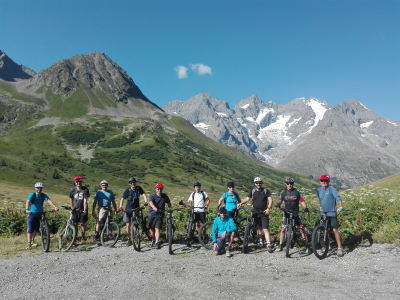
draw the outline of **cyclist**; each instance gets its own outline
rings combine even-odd
[[[140,195],[143,195],[145,205],[147,205],[147,199],[146,195],[141,187],[136,185],[136,180],[134,177],[130,177],[128,181],[128,182],[131,186],[125,190],[121,198],[119,208],[120,211],[123,211],[123,203],[126,198],[127,202],[125,210],[130,210],[134,209],[139,208],[139,201]],[[128,244],[131,244],[130,237],[131,220],[133,212],[132,211],[130,212],[125,212],[123,218],[123,220],[126,224],[126,231],[129,238],[129,240]]]
[[[336,209],[336,201],[339,205],[339,209],[340,213],[343,209],[342,202],[341,198],[334,187],[330,186],[330,179],[328,175],[324,174],[320,176],[320,181],[321,187],[317,188],[317,193],[320,204],[321,216],[325,212],[327,212],[328,224],[333,230],[336,241],[338,246],[337,254],[340,258],[344,255],[342,248],[341,240],[338,229],[338,225]]]
[[[234,190],[234,186],[235,188],[234,182],[231,181],[227,183],[227,185],[228,191],[223,194],[222,195],[218,202],[218,206],[222,206],[222,202],[225,202],[226,214],[232,218],[236,218],[237,211],[238,205],[241,201],[239,196]]]
[[[148,227],[150,231],[153,241],[152,242],[152,246],[156,245],[159,250],[161,248],[160,237],[160,231],[162,227],[162,223],[164,215],[165,207],[166,203],[170,209],[171,207],[171,202],[167,194],[162,193],[164,187],[162,183],[158,182],[155,187],[156,193],[149,196],[149,203],[150,207],[148,219]]]
[[[82,186],[82,177],[77,175],[74,179],[75,185],[70,191],[69,197],[70,197],[71,210],[74,224],[77,233],[78,229],[78,223],[81,223],[82,237],[83,240],[86,240],[86,224],[88,220],[88,200],[90,195],[88,187]]]
[[[112,202],[114,209],[115,213],[117,210],[114,193],[108,189],[108,183],[105,179],[100,182],[101,190],[97,190],[94,200],[92,208],[92,217],[97,218],[95,210],[96,209],[97,202],[99,207],[98,210],[98,221],[96,225],[96,230],[95,239],[99,239],[100,233],[103,223],[106,218],[107,212],[110,208]],[[110,215],[112,212],[110,210]]]
[[[219,255],[224,246],[226,252],[226,256],[228,257],[232,256],[230,251],[234,239],[234,235],[237,228],[233,220],[233,218],[228,215],[225,207],[219,207],[219,215],[214,220],[212,231],[212,236],[214,255]],[[229,245],[225,247],[225,243]]]
[[[201,224],[207,223],[206,222],[205,208],[207,210],[210,202],[210,200],[207,194],[207,193],[201,190],[201,183],[199,182],[195,182],[194,185],[194,192],[191,193],[188,199],[188,201],[184,202],[183,203],[183,204],[188,205],[193,205],[194,209],[194,221],[196,225],[196,231],[198,232],[200,228]]]
[[[275,207],[280,208],[283,201],[285,205],[285,209],[297,212],[299,211],[299,203],[303,206],[305,212],[309,213],[309,211],[305,202],[299,191],[294,187],[295,180],[290,177],[285,180],[286,188],[282,191],[280,195],[280,199]],[[282,243],[283,245],[284,234],[286,230],[287,221],[289,216],[285,211],[283,214],[281,233],[280,231],[280,241],[277,247],[277,251],[282,251],[283,248]],[[308,241],[303,229],[303,224],[300,216],[297,215],[295,218],[295,223],[300,232],[303,239],[308,246]],[[308,254],[312,254],[310,249],[307,245],[306,252]]]
[[[269,215],[273,202],[271,192],[266,188],[262,188],[262,180],[259,176],[254,179],[255,188],[251,190],[246,198],[239,206],[239,207],[243,205],[252,199],[253,203],[255,221],[257,225],[257,235],[261,236],[263,232],[267,243],[267,251],[271,253],[273,250],[271,243],[270,237],[269,226]],[[258,245],[262,246],[264,244],[261,238]]]
[[[35,192],[30,193],[27,199],[26,204],[26,213],[28,214],[27,223],[27,239],[28,243],[27,245],[27,249],[31,249],[33,247],[39,246],[35,243],[34,244],[35,233],[39,231],[40,225],[41,216],[43,212],[43,202],[45,201],[53,207],[54,211],[58,211],[58,209],[50,199],[47,194],[42,192],[43,188],[43,183],[37,182],[34,187],[35,187]]]

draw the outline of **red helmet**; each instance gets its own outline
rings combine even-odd
[[[82,181],[82,177],[80,176],[76,176],[74,179],[75,183],[76,182]]]
[[[330,180],[329,176],[325,174],[322,174],[320,177],[320,181],[325,181],[329,182]]]
[[[157,189],[163,189],[163,184],[160,182],[158,182],[155,187]]]

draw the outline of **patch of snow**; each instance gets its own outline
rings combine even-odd
[[[368,110],[368,109],[363,103],[359,102],[361,106]]]
[[[371,121],[367,122],[360,124],[360,128],[367,128],[375,121]]]
[[[311,133],[313,129],[314,128],[318,125],[319,121],[320,121],[323,119],[324,115],[328,109],[324,103],[322,103],[319,101],[315,99],[311,98],[307,103],[312,109],[314,111],[315,117],[314,123],[309,129],[307,132],[307,133]]]
[[[225,113],[220,112],[216,112],[219,116],[226,117],[227,117],[227,114]]]
[[[295,124],[299,122],[298,121],[302,119],[302,117],[301,117],[297,119],[295,119],[289,123],[288,124],[287,126],[290,127]]]
[[[398,124],[394,122],[387,120],[387,124],[388,123],[394,126],[398,126]]]
[[[207,128],[211,126],[204,123],[201,122],[193,125],[197,128],[207,129],[209,129]]]
[[[277,120],[266,127],[262,128],[259,133],[257,137],[261,140],[264,136],[268,136],[268,139],[272,139],[278,141],[282,141],[282,140],[286,141],[290,143],[290,138],[287,134],[287,123],[291,117],[289,114],[288,116],[282,115],[278,115]]]
[[[258,124],[260,124],[260,123],[265,116],[269,113],[273,113],[274,111],[274,109],[270,108],[264,108],[259,114],[257,117],[256,121],[254,121]]]
[[[247,120],[251,122],[255,122],[254,118],[252,117],[246,117],[246,121]]]
[[[250,105],[251,104],[246,104],[241,107],[243,109],[247,109]]]

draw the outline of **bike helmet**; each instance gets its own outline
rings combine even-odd
[[[161,182],[158,182],[155,187],[157,189],[163,189],[164,186],[163,185]]]
[[[74,179],[75,182],[79,182],[82,181],[82,177],[80,176],[76,176]]]
[[[235,187],[234,182],[231,181],[227,183],[227,187],[232,187],[233,189],[234,185]]]
[[[322,174],[320,177],[320,181],[325,181],[329,182],[330,180],[329,176],[325,174]]]
[[[200,187],[201,185],[201,183],[197,181],[198,182],[195,182],[193,186],[195,187],[198,186]]]
[[[108,184],[109,183],[105,180],[102,180],[100,183],[100,185],[106,184],[107,186]]]
[[[259,182],[263,183],[262,182],[262,179],[259,177],[255,177],[254,179],[254,183]]]
[[[285,183],[288,184],[294,184],[294,182],[295,182],[293,178],[289,177],[287,179],[286,177]]]
[[[227,212],[225,207],[220,207],[219,210],[219,214],[226,214]]]
[[[43,188],[43,183],[39,182],[35,183],[35,188]]]
[[[134,177],[130,177],[132,178],[129,178],[128,183],[136,183],[136,179]]]

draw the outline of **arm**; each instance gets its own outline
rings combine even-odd
[[[267,216],[270,212],[273,202],[272,198],[270,195],[268,198],[268,204],[267,208],[264,212]]]
[[[86,197],[84,197],[84,209],[83,213],[86,214],[87,214],[88,210],[88,198]]]
[[[58,209],[50,199],[49,198],[47,202],[53,207],[54,211],[58,211]]]
[[[226,231],[229,233],[233,232],[237,230],[237,227],[233,219],[234,218],[230,218],[229,222],[228,223],[228,227]]]
[[[337,192],[335,188],[331,187],[331,189],[332,193],[335,198],[335,199],[338,204],[340,208],[339,210],[341,210],[339,211],[343,210],[342,200],[340,196]]]
[[[210,200],[207,196],[205,203],[205,207],[207,210],[210,203]]]
[[[153,211],[157,212],[158,210],[156,206],[154,205],[153,200],[152,202],[150,199],[149,204]]]
[[[30,200],[27,200],[26,203],[26,213],[29,214],[30,214],[29,207],[30,209]]]
[[[145,205],[149,204],[148,203],[148,200],[146,195],[144,192],[143,196]]]
[[[119,208],[122,212],[123,209],[123,206],[124,198],[122,197],[121,196]]]
[[[223,200],[224,202],[224,198],[222,196],[218,201],[218,206],[221,206],[222,202]]]
[[[239,204],[239,208],[240,207],[250,201],[250,197],[248,196],[247,196],[244,201]]]
[[[71,212],[74,208],[74,206],[73,199],[74,198],[70,197],[70,202]]]
[[[218,227],[216,222],[216,218],[213,223],[212,230],[212,241],[214,245],[216,243],[217,235]]]
[[[96,214],[95,211],[97,203],[98,202],[97,195],[96,195],[93,202],[92,211],[92,215],[95,219],[96,218]]]

